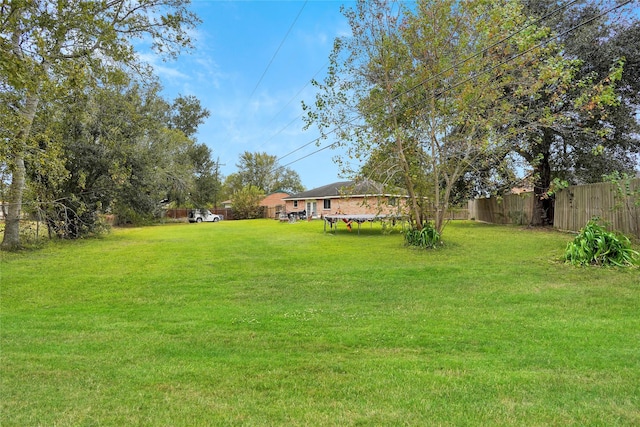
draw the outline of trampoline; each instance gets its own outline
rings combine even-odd
[[[406,218],[400,215],[387,215],[365,214],[332,214],[323,216],[324,222],[324,232],[327,233],[327,223],[329,226],[330,230],[337,231],[337,227],[340,222],[344,222],[349,230],[352,223],[357,223],[358,227],[358,235],[360,232],[361,225],[366,222],[372,223],[375,221],[391,221],[395,224],[396,221],[404,221]]]

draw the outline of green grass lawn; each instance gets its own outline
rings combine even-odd
[[[2,255],[0,307],[0,426],[44,426],[359,425],[534,425],[583,426],[640,425],[640,273],[638,269],[575,268],[559,262],[571,234],[454,221],[445,230],[446,247],[433,252],[405,249],[400,234],[382,235],[378,226],[364,225],[360,236],[342,227],[336,234],[323,233],[322,222],[281,223],[267,220],[182,224],[115,230],[105,238],[52,245],[37,251]]]

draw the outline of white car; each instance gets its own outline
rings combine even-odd
[[[202,222],[217,222],[221,220],[223,216],[211,213],[208,209],[194,209],[189,211],[188,216],[188,221],[192,223],[195,222],[199,223]]]

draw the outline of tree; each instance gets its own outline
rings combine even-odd
[[[207,109],[202,107],[200,101],[194,95],[186,96],[179,95],[174,101],[171,108],[170,120],[170,127],[178,129],[183,132],[186,137],[193,138],[199,125],[203,123],[205,118],[209,117],[210,113]]]
[[[44,106],[34,122],[34,132],[44,153],[52,152],[50,141],[38,136],[54,135],[50,139],[59,143],[60,153],[57,157],[64,160],[62,173],[52,174],[51,167],[40,167],[38,162],[27,160],[27,177],[38,207],[48,226],[50,233],[62,238],[76,238],[102,230],[98,214],[104,212],[115,213],[119,222],[137,222],[158,216],[161,199],[170,198],[186,201],[193,184],[194,164],[190,153],[195,144],[179,130],[169,128],[165,114],[170,105],[159,96],[160,85],[117,84],[106,87],[95,87],[90,91],[75,88],[69,91],[66,98]]]
[[[604,7],[612,6],[608,2],[580,1],[550,18],[549,23],[555,32],[561,35],[560,40],[564,47],[562,54],[565,58],[577,60],[573,71],[575,83],[561,89],[562,97],[553,86],[542,87],[536,102],[526,102],[522,99],[513,101],[529,110],[528,117],[548,115],[545,122],[538,121],[538,126],[531,126],[523,121],[522,125],[528,132],[519,134],[513,140],[515,151],[525,159],[533,171],[535,209],[532,224],[539,225],[552,223],[551,209],[553,200],[548,197],[553,181],[559,179],[574,184],[602,181],[603,175],[614,173],[632,173],[638,165],[632,156],[640,151],[640,122],[637,112],[640,108],[640,25],[637,17],[624,8],[602,16]],[[548,0],[529,0],[525,3],[530,14],[542,15],[557,4]],[[598,88],[590,101],[584,102],[584,89],[589,86]],[[570,31],[584,22],[588,23]]]
[[[187,31],[198,22],[197,16],[187,10],[188,0],[144,0],[136,2],[117,0],[108,2],[80,1],[69,2],[60,0],[56,2],[42,1],[19,1],[3,2],[0,6],[0,83],[11,99],[10,114],[3,118],[2,130],[8,132],[9,146],[2,161],[11,173],[11,182],[8,189],[8,208],[2,250],[11,250],[19,247],[19,227],[25,183],[25,157],[36,148],[31,137],[32,126],[40,103],[46,93],[52,92],[61,80],[72,82],[76,73],[88,75],[97,80],[106,77],[105,70],[116,68],[120,65],[134,64],[136,60],[131,39],[149,37],[156,51],[171,56],[176,55],[179,50],[191,46]],[[15,122],[16,126],[8,126],[4,122]]]
[[[354,9],[345,11],[352,30],[351,37],[337,39],[331,56],[328,76],[323,83],[316,83],[320,90],[313,108],[307,106],[307,125],[315,123],[324,137],[335,133],[339,144],[347,147],[350,159],[364,160],[366,168],[358,172],[388,173],[387,182],[402,183],[408,193],[411,218],[418,229],[431,216],[439,233],[444,227],[447,210],[462,182],[484,177],[508,177],[509,152],[517,152],[533,165],[543,167],[549,164],[544,147],[553,143],[554,135],[564,129],[579,130],[573,114],[579,112],[596,123],[605,116],[607,108],[618,104],[613,88],[620,77],[621,61],[613,63],[604,77],[580,74],[580,61],[563,56],[563,47],[549,39],[549,29],[536,26],[523,12],[521,4],[517,0],[494,5],[481,1],[420,1],[411,9],[381,0],[369,2],[359,1]],[[580,130],[581,136],[600,136],[598,127],[592,124]],[[540,202],[549,190],[549,183],[536,182]],[[546,170],[540,170],[536,177],[547,178]],[[348,164],[347,172],[359,171]]]
[[[256,186],[250,184],[233,193],[233,201],[234,213],[238,219],[250,219],[259,218],[261,215],[260,201],[264,198],[264,193]]]
[[[536,55],[549,54],[548,50],[526,51],[546,35],[544,30],[534,27],[486,50],[493,40],[498,40],[526,22],[516,1],[494,6],[484,2],[420,1],[414,11],[382,1],[367,2],[359,1],[354,9],[345,11],[352,30],[352,37],[336,39],[330,59],[329,75],[322,83],[316,83],[320,90],[313,107],[307,106],[307,125],[316,124],[324,137],[335,132],[339,144],[347,147],[350,158],[357,160],[364,158],[368,169],[387,174],[386,182],[401,183],[408,193],[411,218],[419,230],[431,215],[438,233],[443,229],[448,208],[457,184],[474,166],[477,160],[502,155],[505,151],[504,140],[499,133],[500,126],[511,126],[501,120],[512,117],[512,107],[502,99],[506,80],[519,79],[518,72],[537,59]],[[522,82],[520,92],[530,94],[535,88]],[[354,173],[347,164],[344,171]]]
[[[297,172],[289,168],[283,168],[278,165],[276,156],[269,155],[266,153],[251,153],[246,151],[240,155],[239,163],[235,164],[239,171],[227,177],[227,186],[233,193],[248,186],[253,186],[259,189],[265,194],[271,193],[277,190],[296,193],[304,190]]]
[[[212,158],[211,150],[205,145],[201,144],[196,144],[189,152],[190,157],[195,169],[194,186],[191,192],[190,199],[193,205],[197,207],[202,207],[210,204],[217,206],[218,197],[221,190],[221,184],[219,176],[219,160],[214,162]]]
[[[359,160],[371,153],[369,165],[372,171],[385,170],[389,176],[380,182],[401,182],[408,192],[413,220],[421,227],[423,219],[422,193],[416,187],[415,168],[421,169],[421,153],[414,139],[404,131],[402,111],[408,104],[401,94],[404,75],[410,72],[411,64],[400,34],[401,10],[395,9],[384,1],[358,2],[354,9],[342,9],[351,27],[352,37],[336,38],[331,56],[328,75],[323,83],[313,82],[320,89],[314,107],[302,105],[307,112],[307,127],[316,124],[323,138],[335,132],[337,140],[334,144],[347,147],[349,159]],[[344,175],[354,175],[358,173],[349,162],[338,159]],[[381,160],[388,164],[380,165],[376,160]],[[381,179],[381,174],[376,172],[377,177]]]
[[[483,172],[482,165],[489,159],[497,159],[505,152],[504,141],[496,130],[511,110],[511,106],[503,101],[504,83],[502,76],[517,79],[519,70],[534,59],[533,52],[527,53],[528,49],[544,36],[543,30],[532,26],[530,32],[517,34],[503,43],[495,43],[526,22],[517,2],[508,2],[501,5],[489,5],[483,2],[467,2],[461,6],[456,1],[444,2],[425,1],[419,3],[416,13],[409,13],[403,33],[403,41],[407,46],[414,70],[410,79],[410,120],[407,125],[425,155],[424,166],[428,179],[427,192],[436,231],[442,232],[450,202],[455,201],[459,184],[466,175]]]

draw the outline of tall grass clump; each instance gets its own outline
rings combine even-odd
[[[441,236],[432,223],[426,222],[422,229],[412,228],[409,229],[404,232],[405,245],[424,249],[431,249],[436,247],[441,242]]]
[[[598,224],[598,219],[592,219],[587,224],[574,239],[573,242],[568,243],[565,253],[565,261],[575,265],[621,266],[632,266],[637,264],[640,253],[632,249],[630,240],[624,235],[606,230],[604,227]]]

